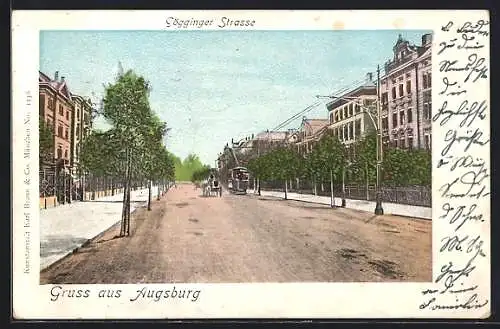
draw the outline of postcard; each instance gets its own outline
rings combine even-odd
[[[296,318],[326,319],[405,318],[458,318],[483,319],[490,316],[490,57],[489,12],[479,10],[335,11],[178,11],[14,11],[12,16],[13,100],[13,219],[13,315],[15,319],[107,319]]]

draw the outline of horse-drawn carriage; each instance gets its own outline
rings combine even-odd
[[[203,191],[203,196],[217,196],[221,197],[222,195],[222,187],[219,180],[212,174],[211,174],[209,178],[205,181],[202,187]]]

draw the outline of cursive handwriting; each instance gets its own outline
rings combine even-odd
[[[439,72],[445,72],[461,71],[468,72],[463,82],[468,82],[471,77],[473,77],[472,82],[476,82],[480,79],[488,78],[487,74],[488,70],[485,57],[480,57],[475,53],[467,56],[467,62],[464,66],[459,66],[459,60],[453,60],[445,59],[439,63]]]
[[[470,149],[472,145],[478,145],[483,146],[489,143],[489,139],[482,141],[483,133],[478,127],[474,130],[467,130],[465,135],[459,136],[457,131],[453,129],[448,130],[445,136],[444,142],[448,142],[447,143],[441,152],[441,155],[444,156],[451,150],[454,145],[461,144],[466,146],[460,151],[466,152]]]
[[[489,32],[484,29],[485,27],[489,25],[489,22],[483,20],[479,20],[475,23],[469,22],[465,22],[461,27],[457,29],[457,33],[469,33],[476,34],[484,36],[488,36]]]
[[[466,223],[470,221],[474,222],[477,221],[484,222],[483,214],[477,213],[477,204],[473,204],[469,206],[461,205],[453,207],[449,202],[443,203],[442,210],[445,212],[438,218],[445,219],[449,218],[449,224],[452,225],[458,224],[457,225],[454,230],[456,232]]]
[[[478,172],[472,171],[467,172],[461,176],[456,178],[448,183],[443,184],[439,190],[442,192],[440,196],[447,198],[464,198],[466,197],[478,199],[484,197],[489,196],[490,192],[486,189],[486,185],[482,182],[490,176],[485,168]]]
[[[477,19],[461,21],[447,20],[436,33],[437,72],[433,76],[437,83],[436,95],[440,98],[434,102],[438,105],[432,109],[432,124],[442,132],[437,137],[440,150],[435,153],[437,157],[435,168],[438,172],[437,196],[443,200],[438,207],[438,217],[440,226],[445,223],[444,235],[440,232],[437,249],[439,255],[438,272],[433,281],[433,285],[421,292],[424,299],[418,307],[422,310],[457,310],[464,311],[483,308],[489,304],[489,300],[481,296],[482,292],[479,280],[483,279],[482,264],[487,252],[487,242],[483,234],[484,230],[476,228],[490,218],[484,212],[484,198],[490,196],[490,173],[488,156],[490,139],[487,123],[489,112],[489,99],[486,95],[489,81],[489,55],[486,50],[489,40],[489,21]]]
[[[459,126],[462,127],[466,126],[469,127],[473,124],[476,119],[484,120],[486,117],[486,113],[485,113],[488,108],[486,104],[486,100],[479,101],[475,101],[471,103],[467,100],[465,100],[461,103],[456,111],[451,110],[447,110],[448,105],[448,101],[445,100],[442,105],[432,119],[434,122],[439,120],[441,117],[440,126],[445,125],[452,117],[457,116],[465,116],[465,118],[460,122]]]

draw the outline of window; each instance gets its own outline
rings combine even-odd
[[[388,94],[389,93],[386,92],[382,93],[382,102],[383,104],[387,104],[388,102]]]
[[[411,123],[413,122],[412,110],[411,108],[408,108],[407,120],[409,120],[406,122]]]
[[[387,130],[388,128],[388,117],[383,117],[382,120],[382,128],[383,130]]]
[[[409,94],[411,93],[411,80],[407,80],[406,85],[406,93]]]
[[[397,148],[398,146],[397,140],[396,139],[392,141],[392,147]]]
[[[343,125],[342,129],[343,131],[343,140],[347,139],[348,135],[347,129],[347,125]]]
[[[67,159],[68,159],[68,152],[66,149],[64,152],[64,158]]]
[[[355,121],[355,136],[358,137],[361,135],[361,120],[359,119]]]
[[[402,112],[401,110],[399,114],[400,118],[400,125],[404,125],[405,123],[405,112],[403,109]]]
[[[77,108],[77,117],[79,121],[80,115],[80,110],[81,109]]]
[[[62,148],[60,145],[57,150],[57,157],[58,159],[62,158]]]
[[[353,104],[351,104],[353,103],[349,104],[349,116],[353,116]]]
[[[55,102],[53,98],[51,97],[49,97],[48,100],[48,108],[51,110],[55,110]]]
[[[408,147],[409,149],[413,149],[413,137],[408,137]]]
[[[368,108],[369,108],[375,105],[375,100],[371,99],[364,99],[363,101],[363,105]]]
[[[354,137],[354,135],[353,122],[350,122],[349,125],[349,138],[351,141]]]
[[[356,104],[355,107],[355,111],[356,113],[360,113],[361,112],[361,108],[359,104]]]
[[[396,87],[393,87],[392,90],[392,99],[396,99],[397,98],[396,95]]]
[[[330,123],[333,123],[334,122],[334,118],[333,113],[330,113]],[[78,131],[80,130],[78,129],[79,127],[77,124],[77,136],[79,133]]]
[[[396,128],[398,126],[397,119],[398,118],[397,113],[393,113],[392,119],[393,127],[394,128]]]
[[[342,118],[343,119],[347,118],[347,107],[346,105],[343,109],[343,113]]]
[[[59,115],[63,116],[64,114],[63,106],[61,105],[59,105]]]
[[[431,72],[427,72],[429,73],[423,73],[422,79],[423,79],[422,83],[423,87],[423,89],[431,88]]]
[[[425,149],[430,150],[431,146],[431,142],[430,135],[425,135],[424,137]]]
[[[66,119],[69,120],[69,112],[67,109],[66,114]]]
[[[77,124],[76,127],[76,137],[78,141],[80,134],[80,124]]]
[[[63,127],[60,125],[58,125],[57,130],[57,136],[61,138],[63,137]]]
[[[403,88],[403,84],[399,84],[399,97],[402,97],[404,92]]]
[[[68,129],[65,129],[65,139],[68,140],[69,138]]]
[[[42,115],[44,114],[45,110],[45,95],[39,95],[39,114]]]
[[[400,140],[400,148],[402,148],[402,149],[406,148],[406,145],[405,140],[406,139],[402,138]]]
[[[425,103],[427,104],[423,104],[423,116],[425,120],[430,120],[430,109],[429,104]]]

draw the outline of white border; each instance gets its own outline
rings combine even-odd
[[[435,60],[439,42],[447,38],[440,28],[450,20],[457,22],[489,20],[488,11],[404,11],[35,11],[14,11],[12,18],[13,100],[13,224],[13,301],[14,317],[19,319],[132,318],[244,318],[250,317],[285,318],[465,318],[483,318],[489,316],[490,304],[478,310],[434,310],[418,308],[427,299],[421,292],[427,289],[443,288],[430,283],[316,283],[262,284],[186,284],[191,288],[202,289],[198,302],[165,300],[158,302],[129,302],[135,291],[143,286],[127,285],[75,285],[71,288],[91,289],[94,295],[101,288],[123,289],[124,298],[103,300],[96,297],[50,302],[50,285],[40,287],[38,270],[39,254],[38,176],[37,146],[38,142],[38,100],[39,30],[167,30],[165,22],[168,17],[207,19],[218,21],[224,16],[234,19],[250,19],[256,21],[255,26],[247,29],[264,30],[398,29],[433,29],[433,114],[442,100],[437,91],[440,80],[440,73]],[[455,262],[466,261],[465,255],[458,253],[439,254],[440,239],[453,232],[453,227],[443,220],[439,220],[442,201],[438,196],[437,186],[442,184],[447,176],[433,168],[433,278],[437,276],[441,266],[451,260]],[[482,234],[487,257],[476,263],[478,269],[462,282],[480,285],[476,291],[482,300],[490,300],[490,267],[489,258],[490,228],[489,223],[490,201],[487,197],[478,206],[488,221],[479,225],[468,225],[467,234]],[[447,128],[433,123],[433,163],[435,167]],[[24,274],[24,234],[31,231],[31,274]],[[467,95],[489,100],[489,79],[484,79]],[[31,158],[23,159],[25,128],[31,129]],[[489,167],[489,145],[470,153],[484,158]],[[31,226],[28,230],[22,226],[25,211],[31,214]],[[486,137],[489,137],[489,108],[488,117],[480,123]],[[23,209],[27,189],[32,202],[32,208]],[[480,52],[489,60],[489,43]],[[26,91],[33,96],[31,105],[26,105]],[[443,302],[454,302],[454,297],[440,296]],[[224,30],[214,24],[204,30]],[[146,285],[150,288],[170,287],[173,285]],[[25,126],[24,119],[31,112],[31,122]],[[30,188],[23,183],[25,177],[31,178]],[[25,176],[24,171],[28,165],[31,174]]]

